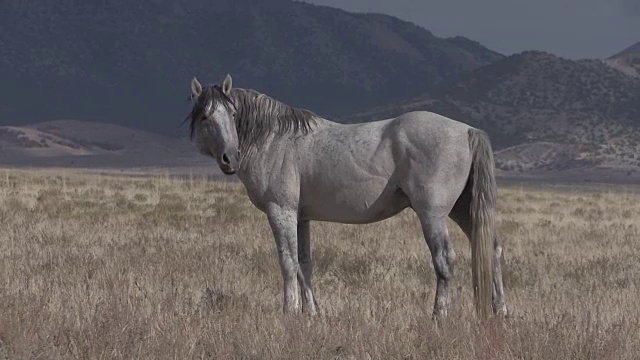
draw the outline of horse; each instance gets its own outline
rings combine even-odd
[[[434,113],[423,111],[408,112],[394,118],[355,124],[344,124],[323,118],[309,110],[293,107],[252,89],[232,88],[232,77],[228,73],[222,84],[202,86],[195,76],[191,82],[192,108],[185,121],[190,120],[191,138],[202,155],[215,159],[222,172],[227,175],[236,174],[245,187],[253,205],[265,213],[276,244],[283,283],[283,313],[316,313],[320,310],[312,285],[312,258],[310,242],[310,221],[320,221],[350,224],[367,224],[387,219],[410,207],[417,214],[431,257],[437,281],[432,318],[447,317],[450,300],[449,293],[456,257],[448,232],[447,219],[452,218],[469,238],[472,255],[472,280],[476,314],[482,318],[507,314],[500,264],[502,249],[495,232],[495,211],[497,194],[492,146],[487,133],[463,123]]]

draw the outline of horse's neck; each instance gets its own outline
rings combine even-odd
[[[289,148],[292,139],[300,137],[312,138],[315,132],[323,128],[340,125],[340,124],[323,118],[317,117],[310,131],[305,135],[293,133],[281,135],[270,134],[258,144],[240,144],[243,151],[241,155],[242,160],[241,169],[244,173],[251,173],[258,169],[264,169],[264,165],[269,163],[279,156],[287,152],[297,150]]]
[[[265,187],[267,179],[269,179],[268,172],[275,157],[281,155],[282,151],[273,150],[279,146],[272,146],[273,139],[266,139],[258,145],[253,145],[244,147],[241,156],[240,166],[237,175],[246,188],[250,198],[254,201],[254,197],[262,191]],[[260,208],[257,203],[253,203]]]

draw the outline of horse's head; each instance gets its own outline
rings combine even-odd
[[[232,85],[232,78],[228,74],[221,87],[216,85],[204,87],[194,77],[191,83],[192,94],[195,101],[191,114],[191,135],[202,154],[214,158],[223,172],[228,175],[234,174],[239,169],[239,149],[238,136],[235,121],[236,107],[230,96]]]

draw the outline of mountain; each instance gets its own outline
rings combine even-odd
[[[344,121],[356,122],[395,116],[406,111],[425,110],[439,113],[484,129],[490,134],[497,152],[496,162],[499,168],[510,171],[552,171],[594,167],[636,170],[640,165],[640,80],[626,75],[597,60],[572,61],[539,51],[527,51],[503,59],[470,72],[451,84],[440,87],[409,101],[399,102],[347,117]]]
[[[16,166],[54,166],[95,168],[164,166],[169,167],[210,164],[211,161],[198,154],[196,148],[188,140],[165,136],[111,124],[69,120],[58,120],[23,126],[0,126],[0,164]]]
[[[631,76],[640,77],[640,42],[635,44],[617,54],[616,54],[605,60],[605,63]]]
[[[417,95],[435,86],[455,79],[465,72],[501,59],[501,55],[465,38],[438,38],[423,28],[390,16],[375,14],[356,14],[332,8],[285,0],[152,0],[146,2],[61,0],[57,1],[8,0],[0,2],[0,49],[0,122],[4,124],[23,125],[50,119],[71,118],[111,123],[174,135],[186,132],[178,126],[188,111],[189,82],[194,75],[205,83],[219,83],[228,72],[233,75],[235,85],[259,90],[292,105],[308,108],[326,116],[336,116],[361,111],[378,104]]]

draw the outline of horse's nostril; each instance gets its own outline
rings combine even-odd
[[[229,159],[226,154],[223,154],[222,157],[222,161],[225,165],[229,165],[230,163]]]

